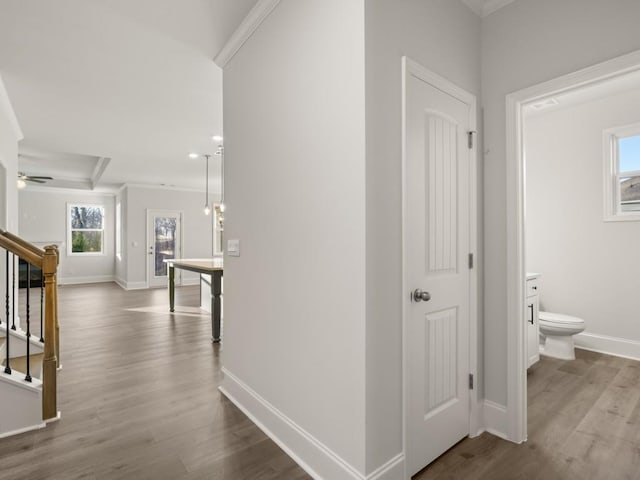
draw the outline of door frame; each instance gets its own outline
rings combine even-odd
[[[524,134],[524,123],[523,110],[528,104],[544,100],[556,95],[580,89],[630,73],[640,71],[640,50],[612,59],[506,95],[506,154],[507,258],[507,431],[507,438],[513,442],[520,443],[527,440],[527,388],[526,375],[525,294],[526,270],[525,225]]]
[[[477,101],[475,96],[443,77],[425,68],[410,58],[403,55],[402,60],[402,260],[402,404],[403,430],[403,450],[405,457],[405,478],[410,478],[407,469],[408,439],[408,402],[409,398],[408,377],[408,305],[409,293],[412,287],[408,280],[408,265],[406,248],[407,200],[406,196],[407,130],[406,120],[407,110],[407,81],[411,75],[416,77],[469,106],[469,127],[475,140],[470,151],[469,190],[469,253],[473,255],[475,265],[470,269],[469,290],[469,372],[475,379],[474,389],[470,390],[469,436],[474,437],[482,432],[481,409],[478,369],[478,279],[477,230],[477,193],[477,146],[478,142],[477,127]]]
[[[150,285],[151,280],[150,269],[151,255],[148,254],[148,249],[151,241],[150,232],[150,220],[154,215],[161,214],[177,215],[179,218],[180,228],[180,232],[178,237],[179,241],[179,256],[182,257],[184,248],[183,243],[184,236],[183,229],[183,220],[184,216],[182,211],[166,209],[154,209],[146,208],[146,246],[145,244],[146,269],[145,275],[146,281],[146,288],[155,288]],[[182,273],[180,269],[177,269],[175,279],[176,286],[182,285]]]

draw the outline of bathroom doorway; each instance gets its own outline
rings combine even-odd
[[[532,292],[527,290],[527,198],[526,179],[527,143],[532,132],[527,132],[527,124],[537,106],[540,111],[553,107],[558,98],[572,98],[576,105],[581,102],[580,95],[590,94],[589,89],[601,88],[608,83],[622,85],[629,79],[640,74],[640,51],[638,51],[520,91],[507,96],[507,159],[507,171],[508,187],[507,196],[508,260],[507,275],[508,315],[509,321],[507,331],[508,353],[507,436],[517,443],[527,440],[527,366],[531,359],[527,333],[527,326],[536,312],[526,300]],[[547,181],[557,180],[564,163],[557,163],[551,171],[543,172]],[[601,182],[597,190],[604,190],[604,195],[597,193],[595,201],[606,204],[606,190]],[[584,178],[580,169],[573,170],[573,182],[582,182]],[[548,209],[562,209],[557,200]],[[544,272],[540,272],[539,283],[544,288]],[[582,118],[573,118],[574,123],[581,124]],[[567,202],[580,201],[575,198],[566,198]],[[596,141],[602,144],[603,140],[601,134]],[[602,251],[594,251],[591,255],[600,255]],[[547,144],[553,141],[548,137]],[[555,234],[563,235],[561,230]],[[590,207],[585,205],[584,212]],[[565,157],[573,153],[568,152]]]

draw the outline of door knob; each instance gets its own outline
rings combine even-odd
[[[418,288],[412,292],[412,297],[415,302],[425,301],[425,302],[430,300],[431,296],[429,292],[423,291],[422,290]]]

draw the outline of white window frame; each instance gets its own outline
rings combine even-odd
[[[115,254],[117,259],[120,260],[122,259],[122,206],[120,201],[116,202],[115,217]],[[104,227],[104,215],[103,217],[103,229]],[[104,249],[104,243],[103,245],[103,251]],[[103,238],[104,241],[104,235]]]
[[[67,237],[67,256],[105,256],[105,247],[106,237],[105,233],[106,227],[106,210],[103,204],[91,204],[85,203],[67,202],[66,205]],[[100,208],[102,211],[102,229],[72,229],[70,214],[70,209],[73,207],[85,207]],[[75,230],[90,231],[98,231],[102,233],[101,250],[100,252],[72,252],[72,232]]]
[[[619,180],[622,176],[640,176],[640,171],[627,172],[623,175],[619,173],[618,142],[619,139],[633,136],[640,136],[640,122],[635,124],[611,128],[604,130],[603,135],[604,159],[604,222],[633,221],[640,221],[640,211],[634,212],[620,210],[620,195]]]

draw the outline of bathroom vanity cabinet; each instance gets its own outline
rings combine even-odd
[[[526,282],[526,313],[525,317],[526,321],[527,351],[527,369],[539,360],[539,317],[538,274],[528,274]]]

